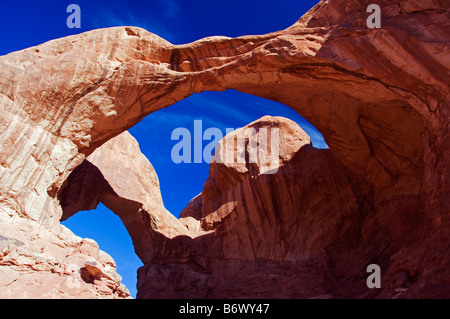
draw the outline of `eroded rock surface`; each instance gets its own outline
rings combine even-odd
[[[158,178],[150,162],[141,152],[138,143],[128,132],[125,132],[105,143],[92,154],[86,158],[84,162],[72,172],[58,197],[63,211],[62,221],[79,211],[95,209],[100,201],[119,216],[127,229],[132,239],[136,252],[143,262],[151,261],[151,256],[158,255],[168,238],[190,234],[183,225],[171,214],[164,207],[160,191]]]
[[[0,298],[28,298],[32,299],[87,298],[130,298],[129,290],[121,282],[121,278],[116,272],[116,265],[113,259],[107,254],[99,249],[98,244],[93,240],[76,236],[63,225],[51,230],[33,221],[27,219],[0,215]],[[95,265],[97,272],[93,273],[91,265]]]
[[[30,224],[30,233],[61,236],[60,220],[101,200],[121,216],[145,265],[139,272],[139,297],[243,297],[264,296],[313,297],[326,294],[338,297],[449,297],[450,152],[449,55],[449,8],[443,1],[432,0],[382,1],[382,29],[369,29],[366,24],[368,1],[348,1],[321,1],[290,28],[265,35],[234,38],[212,37],[183,45],[174,45],[142,29],[131,27],[103,29],[52,41],[0,57],[0,216],[17,234],[0,233],[10,246],[28,241],[18,225]],[[214,165],[203,193],[188,205],[183,223],[171,217],[163,207],[152,174],[143,172],[144,184],[138,185],[141,173],[133,173],[139,166],[124,166],[125,179],[101,161],[94,151],[110,139],[125,131],[147,115],[198,91],[233,89],[278,101],[290,106],[319,129],[330,147],[329,151],[314,150],[305,143],[275,174],[252,177],[252,171]],[[81,182],[87,178],[75,170],[95,173],[103,188],[91,194],[81,189],[63,198],[66,187],[80,188],[70,182],[70,173]],[[365,286],[366,268],[369,263],[379,264],[383,271],[383,288],[370,290]],[[13,294],[14,275],[8,275],[11,279],[3,284],[2,292],[8,296]],[[224,180],[224,172],[233,174],[233,180]],[[22,292],[36,287],[23,284]],[[111,144],[108,152],[118,153]],[[31,263],[20,258],[19,265]],[[312,172],[324,178],[315,179]]]

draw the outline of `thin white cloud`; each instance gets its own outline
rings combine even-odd
[[[115,26],[134,26],[143,28],[169,41],[173,41],[174,35],[166,25],[170,25],[170,21],[165,22],[164,20],[150,12],[144,14],[130,8],[128,4],[124,2],[120,2],[108,7],[103,6],[94,17],[90,21],[86,21],[86,24],[90,27],[94,29]],[[175,9],[171,8],[168,12],[175,12]]]
[[[158,0],[158,4],[162,7],[163,13],[167,18],[174,19],[178,17],[181,12],[181,8],[178,2],[173,0]]]

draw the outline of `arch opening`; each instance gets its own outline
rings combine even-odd
[[[142,247],[143,237],[148,236],[144,230],[135,229],[144,226],[129,216],[148,209],[137,198],[129,199],[125,198],[133,192],[153,192],[152,196],[158,209],[167,210],[178,218],[181,212],[195,196],[201,193],[209,174],[210,164],[204,160],[199,163],[174,163],[171,157],[171,151],[178,141],[171,139],[172,132],[178,128],[185,128],[191,132],[194,139],[194,121],[201,121],[202,133],[207,129],[216,128],[222,131],[224,136],[229,132],[244,126],[266,115],[286,117],[295,122],[311,136],[312,145],[320,150],[328,148],[320,132],[291,108],[281,103],[232,90],[224,92],[204,92],[180,101],[168,108],[150,114],[129,130],[129,136],[117,145],[106,145],[98,149],[70,174],[58,197],[63,208],[62,223],[77,235],[91,238],[97,241],[102,249],[111,254],[116,261],[119,273],[123,278],[132,296],[136,296],[136,272],[146,258],[141,252],[146,249],[151,251],[155,238],[148,238],[149,242]],[[129,167],[130,162],[135,162],[138,155],[149,160],[151,164],[145,167],[150,170],[154,170],[158,175],[151,173],[143,176],[151,179],[152,189],[130,188],[123,194],[124,188],[128,188],[127,178],[136,178],[135,174],[140,165]],[[134,144],[132,152],[122,158],[112,160],[114,153],[127,152],[128,143]],[[202,147],[211,142],[202,140]],[[127,168],[120,167],[123,163]],[[123,185],[117,188],[118,183]]]
[[[290,119],[299,125],[311,138],[312,145],[316,148],[327,149],[328,147],[321,133],[311,124],[290,107],[281,103],[230,89],[223,92],[204,92],[193,95],[176,103],[169,107],[150,114],[128,130],[138,141],[142,152],[150,161],[158,174],[164,205],[175,217],[179,217],[180,212],[185,208],[189,201],[201,192],[208,175],[210,164],[209,159],[201,154],[197,156],[193,153],[197,150],[203,152],[210,143],[214,143],[214,147],[210,147],[213,155],[218,141],[211,137],[205,137],[205,131],[212,128],[220,130],[223,136],[230,132],[242,127],[267,115],[284,117]],[[171,156],[175,146],[182,142],[183,137],[178,138],[172,133],[179,128],[186,129],[189,134],[190,155],[180,163],[175,163]]]
[[[128,289],[132,297],[135,298],[137,293],[136,284],[137,281],[136,274],[137,269],[143,265],[141,261],[134,252],[134,247],[131,238],[126,229],[123,223],[118,216],[109,209],[104,204],[100,203],[94,210],[86,211],[80,211],[70,218],[60,223],[65,226],[77,235],[83,238],[90,238],[95,240],[98,244],[101,250],[109,254],[115,261],[117,268],[117,272],[122,278],[122,282]]]

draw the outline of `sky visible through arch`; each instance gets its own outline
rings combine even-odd
[[[216,1],[194,0],[190,1],[176,0],[125,1],[109,0],[88,1],[84,0],[56,1],[9,1],[1,3],[0,16],[0,55],[34,46],[50,40],[99,28],[118,26],[138,26],[156,34],[175,44],[189,43],[204,37],[216,35],[234,37],[244,35],[269,33],[287,28],[318,2],[307,0],[264,0],[254,1],[240,0]],[[128,131],[138,140],[142,152],[147,156],[158,174],[164,203],[167,209],[177,216],[190,200],[201,191],[208,174],[208,164],[176,164],[171,161],[171,149],[178,141],[171,141],[171,132],[178,127],[185,127],[193,132],[194,120],[202,120],[203,128],[217,127],[224,133],[226,128],[239,128],[265,115],[282,116],[295,120],[310,136],[315,147],[327,148],[320,133],[293,110],[282,104],[230,90],[223,92],[206,92],[194,95],[166,109],[153,113]],[[110,254],[117,263],[118,271],[133,297],[136,293],[136,271],[142,264],[134,252],[131,240],[119,218],[101,204],[95,212],[80,212],[63,223],[79,236],[93,238],[99,243],[101,249]],[[65,11],[69,4],[78,4],[81,9],[81,29],[69,29],[65,23],[69,14]]]

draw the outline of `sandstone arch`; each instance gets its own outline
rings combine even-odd
[[[360,227],[367,232],[366,243],[390,240],[395,244],[385,246],[384,261],[394,256],[399,259],[406,254],[420,255],[421,261],[390,263],[389,273],[395,278],[399,268],[420,274],[424,283],[433,274],[417,270],[447,249],[449,244],[436,248],[432,241],[448,239],[448,215],[450,204],[448,196],[449,130],[448,71],[448,9],[438,1],[409,0],[398,4],[393,1],[383,1],[383,29],[368,29],[365,24],[367,2],[353,1],[320,2],[289,29],[265,35],[235,38],[215,37],[203,39],[190,44],[176,46],[142,29],[131,27],[105,29],[57,40],[1,57],[0,84],[2,115],[0,140],[5,151],[0,154],[0,178],[2,182],[2,212],[7,215],[24,217],[48,226],[58,225],[62,212],[57,196],[70,173],[101,145],[130,127],[150,113],[167,106],[196,92],[231,88],[281,102],[293,108],[320,130],[337,161],[360,183],[366,185],[371,207]],[[436,238],[418,244],[408,240],[402,252],[400,243],[408,238],[407,232],[429,233],[433,228]],[[427,294],[426,284],[417,284],[411,294]],[[432,269],[444,269],[448,261],[444,260]],[[384,288],[385,296],[392,296],[392,289]],[[367,253],[376,256],[375,248]],[[406,225],[402,230],[397,229],[399,224]]]

